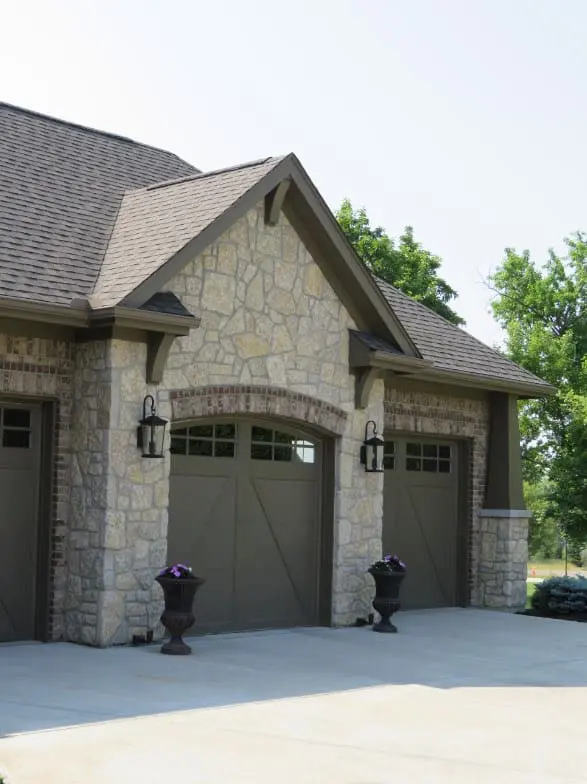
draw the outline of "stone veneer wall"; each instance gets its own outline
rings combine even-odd
[[[467,439],[470,443],[469,488],[470,529],[469,546],[469,600],[472,605],[483,605],[485,601],[484,581],[490,577],[485,568],[481,572],[481,561],[482,527],[479,512],[483,506],[486,488],[488,442],[489,430],[489,403],[486,395],[473,391],[450,391],[439,386],[388,378],[385,390],[385,427],[387,431],[393,431]]]
[[[498,510],[483,510],[480,519],[479,593],[478,602],[482,606],[517,610],[525,607],[527,595],[526,591],[528,550],[528,531],[529,513],[514,512],[512,517],[499,516]]]
[[[104,645],[129,642],[134,634],[143,634],[158,623],[160,591],[153,577],[165,563],[166,549],[169,456],[164,460],[142,460],[136,441],[136,428],[142,413],[142,400],[147,391],[145,381],[146,345],[115,340],[90,342],[77,346],[74,397],[72,508],[69,555],[69,588],[66,618],[66,639],[93,645]]]
[[[68,524],[70,464],[69,466],[72,375],[73,368],[72,345],[65,341],[0,334],[0,395],[8,395],[24,399],[30,397],[39,400],[46,400],[55,402],[55,424],[53,450],[54,455],[50,520],[49,602],[48,634],[50,639],[61,639],[63,632],[63,615],[66,590],[66,540]]]
[[[132,634],[156,627],[161,608],[161,591],[153,582],[156,571],[165,564],[170,460],[142,460],[136,446],[136,427],[145,393],[154,394],[160,415],[171,419],[181,401],[191,400],[195,408],[181,411],[183,419],[200,416],[201,387],[231,388],[227,400],[238,401],[253,388],[264,388],[266,400],[276,400],[275,388],[287,390],[332,415],[332,437],[336,437],[336,468],[333,594],[333,622],[346,625],[369,611],[373,591],[365,569],[381,552],[383,475],[365,473],[358,460],[367,419],[383,420],[383,381],[376,382],[368,409],[354,410],[354,379],[348,372],[348,329],[356,326],[283,214],[277,227],[266,227],[262,203],[239,221],[165,287],[177,294],[188,309],[202,318],[201,327],[173,344],[161,386],[149,388],[145,382],[146,346],[118,341],[80,346],[77,356],[75,447],[76,460],[70,580],[72,599],[68,613],[68,638],[100,645],[127,642]],[[224,414],[242,413],[241,403],[234,402],[235,411],[223,409]]]

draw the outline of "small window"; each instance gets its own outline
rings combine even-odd
[[[5,448],[10,448],[27,449],[31,447],[31,414],[30,410],[15,408],[5,408],[0,410],[0,434],[1,432],[0,444]]]
[[[234,458],[236,454],[236,447],[237,429],[235,423],[213,425],[209,424],[203,425],[196,425],[186,428],[173,430],[171,437],[171,453],[176,454],[203,457]]]
[[[287,433],[253,425],[252,430],[251,459],[256,460],[267,460],[277,462],[300,463],[313,464],[316,460],[316,445],[311,441],[299,439]]]
[[[451,473],[451,446],[417,442],[411,442],[406,445],[406,470],[411,471],[429,473]]]
[[[384,470],[393,470],[395,467],[395,441],[386,441],[384,447],[384,451],[383,466]]]

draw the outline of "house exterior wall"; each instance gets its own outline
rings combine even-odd
[[[348,372],[348,329],[356,326],[283,214],[277,227],[266,227],[260,203],[168,284],[189,310],[202,318],[202,327],[173,343],[161,385],[149,388],[145,382],[146,346],[119,340],[80,346],[76,357],[74,494],[72,538],[74,542],[69,575],[71,600],[67,615],[67,638],[98,645],[128,642],[132,635],[156,627],[161,608],[161,591],[152,578],[165,563],[170,460],[142,460],[136,445],[136,427],[145,394],[154,394],[161,416],[183,420],[202,415],[201,401],[211,388],[225,415],[242,413],[245,399],[254,401],[264,415],[318,417],[312,422],[336,439],[332,609],[333,623],[345,624],[368,612],[373,592],[366,569],[381,553],[383,475],[365,473],[358,460],[367,419],[383,420],[383,381],[376,382],[368,408],[358,411],[354,408],[354,379]],[[219,414],[218,402],[206,408],[210,415]]]
[[[49,566],[48,639],[60,639],[63,634],[64,608],[67,588],[66,575],[66,549],[69,520],[70,464],[70,432],[72,397],[73,361],[73,345],[66,340],[42,338],[0,333],[0,396],[13,396],[19,399],[43,400],[52,402],[55,407],[53,448],[52,486],[49,519],[41,521],[42,525],[49,525],[50,561]]]

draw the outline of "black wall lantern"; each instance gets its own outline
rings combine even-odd
[[[140,422],[137,431],[137,447],[142,450],[142,456],[145,458],[164,458],[164,445],[165,433],[168,421],[156,415],[155,401],[152,395],[148,395],[144,398],[143,405],[143,417]],[[150,406],[150,413],[147,415],[147,407]]]
[[[365,466],[365,472],[383,472],[384,446],[384,440],[378,433],[376,424],[373,420],[369,420],[365,427],[365,438],[361,450],[361,464]]]

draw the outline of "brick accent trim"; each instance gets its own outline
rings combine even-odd
[[[272,386],[232,385],[210,386],[170,391],[170,397],[173,421],[217,416],[236,415],[258,415],[286,419],[312,426],[331,435],[342,436],[346,427],[348,413],[333,405],[307,395]]]

